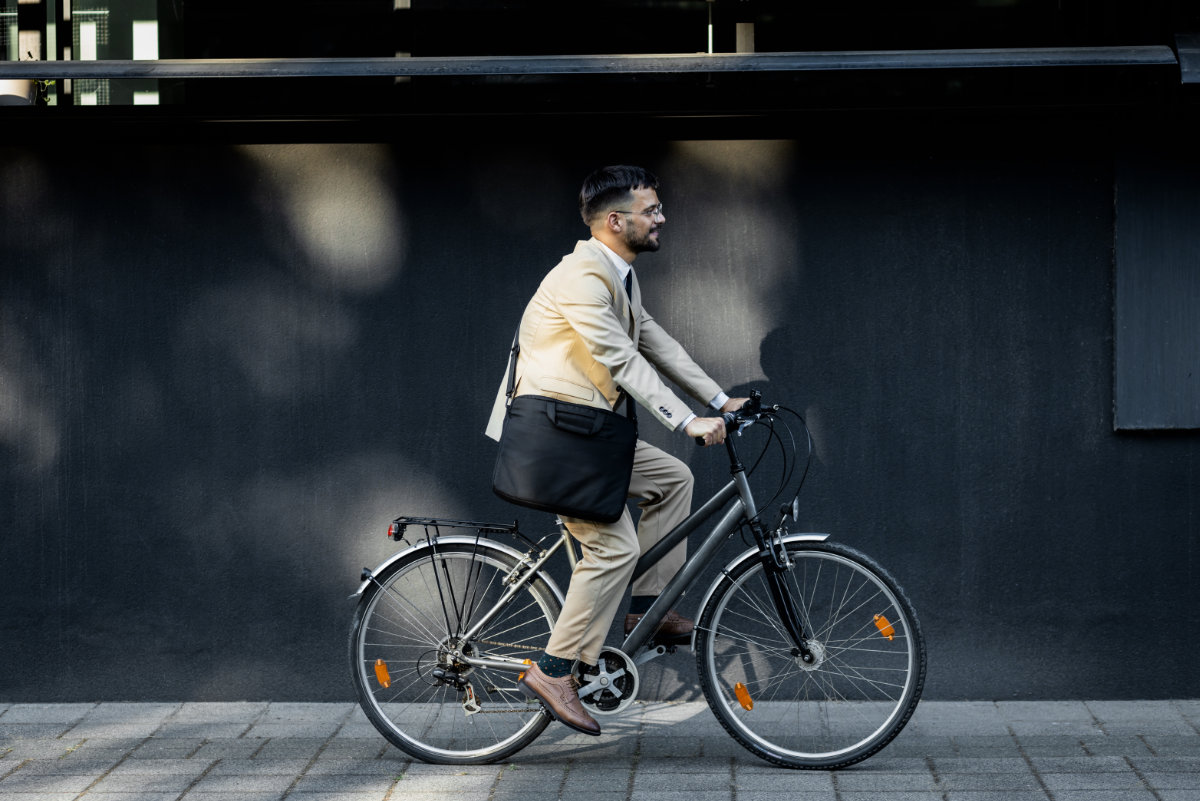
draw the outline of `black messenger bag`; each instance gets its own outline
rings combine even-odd
[[[616,522],[625,510],[638,432],[633,400],[622,392],[628,415],[537,395],[514,396],[516,359],[520,346],[514,342],[510,358],[506,413],[493,475],[493,491],[500,497],[515,504],[552,513],[604,523]]]

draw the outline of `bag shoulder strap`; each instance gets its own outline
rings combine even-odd
[[[508,369],[508,379],[506,391],[506,397],[510,404],[515,388],[515,378],[516,360],[520,350],[518,339],[519,332],[519,328],[514,334],[512,345],[510,351],[510,355]]]

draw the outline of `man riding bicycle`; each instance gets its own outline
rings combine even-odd
[[[599,169],[586,178],[579,196],[580,214],[592,233],[546,275],[524,311],[518,334],[519,354],[515,364],[515,395],[534,394],[611,410],[622,389],[663,424],[709,445],[722,443],[727,433],[721,416],[697,417],[666,385],[659,372],[717,412],[738,410],[746,398],[730,399],[671,336],[644,310],[632,263],[640,253],[657,251],[665,218],[655,175],[639,167],[615,166]],[[627,508],[616,523],[606,524],[565,516],[560,519],[581,546],[582,556],[574,570],[562,610],[543,655],[520,679],[521,691],[542,701],[552,716],[579,732],[598,736],[601,728],[578,701],[575,662],[585,673],[594,670],[607,633],[639,556],[690,514],[694,478],[686,464],[648,443],[637,441],[629,495],[640,499],[641,514],[636,531]],[[686,543],[682,543],[634,583],[624,632],[630,632],[686,558]],[[654,637],[663,644],[689,640],[694,624],[673,610],[664,619]],[[487,430],[488,436],[498,440],[503,425],[508,377],[504,376]]]

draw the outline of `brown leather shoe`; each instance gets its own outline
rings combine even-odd
[[[601,732],[600,726],[582,706],[577,692],[580,685],[573,674],[559,678],[552,678],[545,675],[535,662],[521,676],[518,681],[518,686],[526,696],[540,700],[552,717],[575,730],[588,735],[598,736]]]
[[[666,644],[683,644],[689,642],[694,629],[694,622],[680,615],[674,610],[670,610],[663,619],[653,636],[654,641]],[[625,616],[624,627],[624,633],[627,637],[644,616],[640,614],[629,614]]]

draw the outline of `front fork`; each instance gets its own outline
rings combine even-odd
[[[791,654],[806,664],[813,664],[815,658],[804,632],[804,627],[791,594],[786,586],[785,577],[792,565],[784,550],[782,564],[772,545],[761,532],[761,526],[755,524],[755,537],[763,551],[761,557],[767,582],[774,605],[781,621],[793,644]]]
[[[731,431],[725,442],[731,461],[731,472],[743,503],[755,541],[758,546],[773,604],[786,631],[792,642],[791,655],[809,665],[814,663],[815,657],[808,644],[802,621],[785,581],[785,575],[793,566],[781,537],[767,533],[761,523],[757,520],[758,514],[744,468],[737,455]]]

